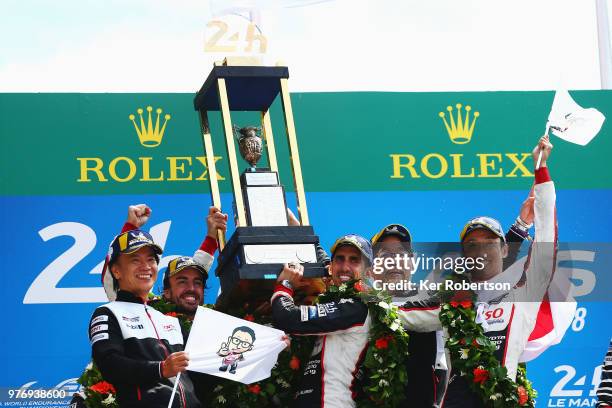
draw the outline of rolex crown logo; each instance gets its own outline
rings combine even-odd
[[[453,107],[449,106],[447,107],[449,122],[444,112],[439,112],[440,119],[442,118],[451,141],[456,144],[465,144],[470,142],[474,129],[476,121],[480,114],[477,112],[473,112],[473,119],[470,121],[471,106],[465,106],[465,116],[462,116],[462,111],[461,113],[462,105],[460,104],[456,104],[457,111],[455,119],[453,116]]]
[[[143,116],[144,109],[138,107],[137,111],[139,118],[139,125],[138,125],[134,114],[130,114],[129,117],[133,124],[140,142],[143,147],[155,147],[161,144],[161,143],[167,124],[171,117],[168,113],[164,117],[164,121],[160,130],[160,117],[163,111],[160,107],[155,110],[156,114],[155,125],[153,125],[152,113],[153,109],[151,106],[147,106],[146,108],[148,115],[146,126]]]

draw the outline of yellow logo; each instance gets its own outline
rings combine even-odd
[[[156,115],[155,125],[153,128],[152,113],[153,109],[151,106],[147,106],[148,118],[146,127],[145,125],[145,121],[143,117],[143,108],[136,109],[140,119],[140,126],[138,126],[135,120],[135,115],[130,114],[128,118],[132,121],[140,142],[143,147],[155,147],[160,145],[166,128],[166,126],[172,115],[166,114],[164,117],[164,121],[160,130],[160,117],[163,112],[161,108],[156,108]]]
[[[470,142],[475,127],[476,119],[480,116],[479,112],[474,112],[472,120],[470,124],[470,118],[471,106],[465,106],[465,110],[466,112],[463,118],[461,112],[462,104],[456,104],[457,111],[456,116],[456,120],[453,116],[453,106],[448,106],[447,108],[450,126],[444,112],[439,112],[440,119],[442,118],[448,134],[452,142],[456,144],[466,144]]]

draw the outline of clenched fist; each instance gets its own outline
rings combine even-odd
[[[212,238],[217,239],[218,231],[227,231],[227,225],[228,215],[223,213],[217,208],[211,206],[206,220],[207,222],[207,236]]]
[[[129,206],[128,211],[127,222],[135,226],[139,229],[148,221],[152,212],[151,208],[144,204],[133,205]]]

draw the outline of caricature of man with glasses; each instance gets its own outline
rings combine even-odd
[[[217,354],[223,358],[222,365],[219,369],[219,371],[226,372],[229,366],[229,373],[235,375],[238,363],[238,361],[244,360],[243,353],[249,351],[253,348],[253,344],[255,340],[255,333],[250,327],[242,326],[234,329],[227,342],[223,342]]]

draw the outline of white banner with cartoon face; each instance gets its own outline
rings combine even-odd
[[[282,338],[285,332],[265,326],[257,324],[206,308],[200,307],[196,314],[186,347],[190,359],[188,370],[209,374],[248,384],[262,380],[269,377],[272,369],[276,363],[278,355],[286,346]]]

